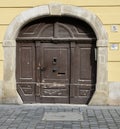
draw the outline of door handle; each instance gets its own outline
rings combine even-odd
[[[40,66],[42,67],[37,67],[37,70],[40,71],[45,71],[46,69],[47,68]]]
[[[40,70],[40,67],[37,67],[37,70]]]
[[[42,66],[40,67],[40,71],[45,71],[46,69],[46,67]]]

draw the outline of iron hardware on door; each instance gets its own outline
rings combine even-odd
[[[53,65],[56,65],[57,63],[57,57],[53,57],[52,62]],[[56,72],[57,70],[58,69],[54,67],[52,70],[52,72]]]
[[[57,57],[53,57],[53,59],[52,64],[55,65],[57,64]]]
[[[42,66],[40,68],[41,71],[45,71],[46,69],[46,67]]]
[[[57,70],[57,68],[53,68],[53,70],[51,71],[56,72]]]
[[[41,71],[45,71],[46,68],[42,66],[38,66],[37,68],[38,72],[40,70]]]
[[[40,70],[40,67],[37,67],[37,70]]]

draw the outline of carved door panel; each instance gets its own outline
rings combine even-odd
[[[17,47],[16,51],[17,55],[16,62],[16,67],[17,65],[16,70],[17,90],[25,104],[26,102],[28,103],[35,102],[35,88],[36,84],[35,71],[35,44],[31,41],[20,41],[17,43]]]
[[[90,41],[87,41],[87,43],[75,43],[71,44],[71,77],[70,94],[70,103],[76,103],[83,104],[87,104],[90,100],[95,90],[96,78],[96,69],[95,52],[95,44]]]
[[[38,67],[37,78],[38,76],[37,82],[38,84],[36,88],[36,100],[37,102],[50,103],[69,103],[69,92],[70,74],[70,46],[67,42],[67,44],[59,43],[39,43],[38,41],[37,50],[37,69]]]

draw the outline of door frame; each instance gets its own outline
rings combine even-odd
[[[98,17],[94,14],[87,10],[83,8],[70,5],[66,5],[62,4],[52,3],[52,4],[35,7],[26,11],[23,12],[17,16],[15,18],[10,24],[7,29],[5,35],[3,42],[4,54],[4,70],[3,89],[3,93],[0,97],[2,98],[2,102],[7,103],[19,103],[19,104],[23,103],[20,97],[17,92],[16,87],[16,60],[16,39],[19,32],[21,28],[32,20],[42,17],[49,16],[67,16],[75,18],[82,20],[90,25],[95,33],[97,38],[96,44],[97,48],[97,77],[96,90],[89,104],[94,105],[99,104],[107,104],[108,94],[108,82],[107,78],[108,74],[107,69],[107,60],[108,54],[107,50],[108,42],[108,36],[106,31],[104,28],[102,23]]]

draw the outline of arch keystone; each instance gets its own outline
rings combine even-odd
[[[49,4],[50,15],[58,15],[56,16],[61,15],[61,6],[63,6],[59,3],[53,3]]]

